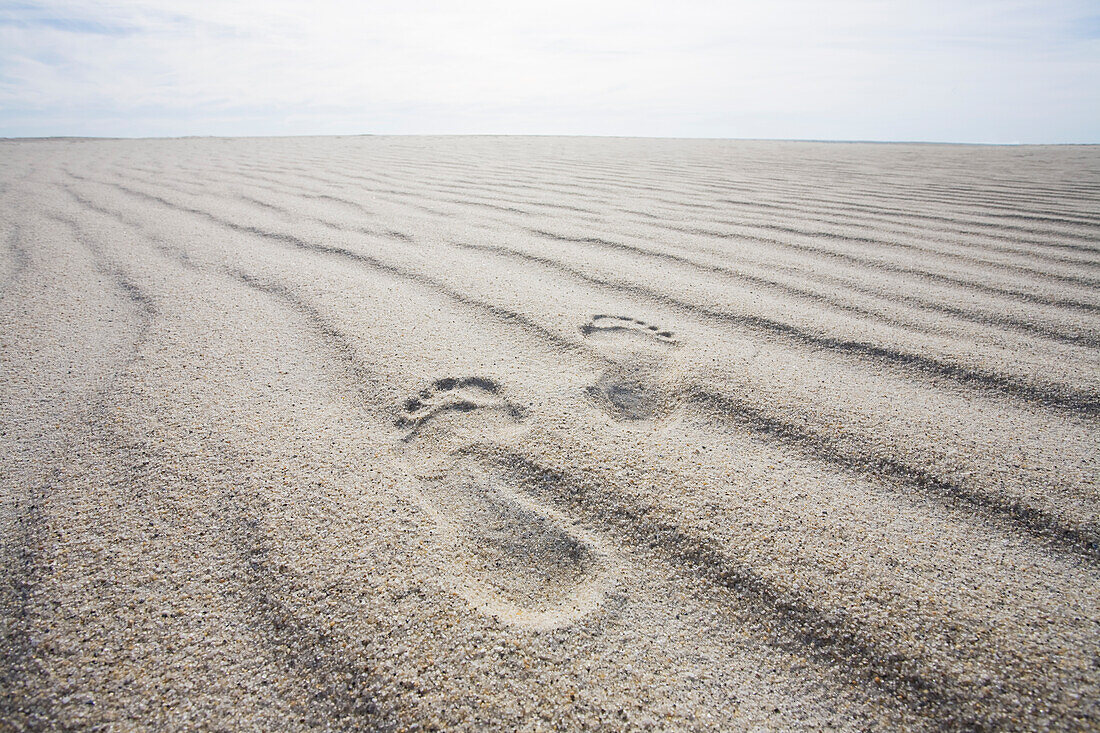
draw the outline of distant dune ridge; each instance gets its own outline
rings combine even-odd
[[[0,365],[0,729],[82,728],[361,729],[1095,729],[1100,726],[1100,149],[559,138],[349,138],[0,141]]]

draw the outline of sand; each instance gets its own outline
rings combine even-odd
[[[0,141],[0,629],[0,729],[500,729],[504,730],[1093,729],[1100,727],[1100,454],[1100,149],[602,139],[349,137],[345,138]]]

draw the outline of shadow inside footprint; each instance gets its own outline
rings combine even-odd
[[[439,477],[424,482],[425,493],[437,510],[443,510],[438,522],[447,536],[455,560],[450,572],[458,581],[456,590],[476,607],[507,622],[518,625],[543,628],[561,626],[588,612],[602,597],[600,579],[607,567],[606,558],[593,539],[586,537],[561,516],[515,489],[504,475],[481,465],[471,455],[453,459]]]
[[[606,371],[593,385],[586,388],[586,393],[603,409],[617,420],[644,420],[653,418],[657,410],[657,401],[651,389],[647,388],[637,376],[614,369]]]

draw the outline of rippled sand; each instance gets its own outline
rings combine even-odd
[[[975,147],[605,139],[357,138],[0,141],[0,619],[0,729],[79,727],[608,729],[1084,729],[1100,727],[1100,454],[1100,147]]]

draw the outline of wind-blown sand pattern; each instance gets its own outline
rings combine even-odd
[[[1094,729],[1100,726],[1100,455],[1100,150],[1094,147],[1018,148],[602,139],[363,138],[2,142],[0,176],[0,533],[2,630],[0,728],[432,729]]]

